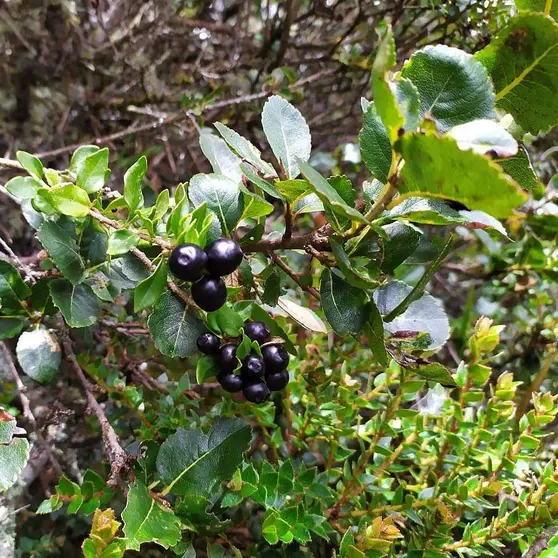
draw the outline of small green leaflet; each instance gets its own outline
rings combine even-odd
[[[138,159],[138,161],[127,170],[124,176],[124,198],[129,208],[131,215],[143,206],[144,201],[142,192],[143,180],[147,170],[147,160],[144,155]]]
[[[163,259],[159,263],[156,268],[150,276],[138,283],[134,291],[134,312],[139,312],[155,304],[164,292],[167,281],[167,261]]]

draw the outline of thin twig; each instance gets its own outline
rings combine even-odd
[[[303,284],[299,277],[288,265],[283,262],[281,258],[272,252],[269,252],[268,255],[275,264],[279,267],[296,282],[298,286],[309,294],[317,300],[320,300],[320,295],[318,291],[314,288],[310,286]]]

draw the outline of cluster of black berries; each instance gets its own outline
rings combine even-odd
[[[261,357],[253,351],[241,361],[240,375],[235,373],[238,363],[237,354],[237,343],[226,343],[222,345],[218,337],[212,333],[204,333],[197,339],[197,347],[202,353],[214,356],[217,360],[219,369],[218,381],[225,390],[232,393],[242,391],[246,399],[253,403],[262,403],[268,399],[271,391],[279,391],[285,388],[289,381],[289,375],[287,369],[289,358],[287,351],[279,344],[269,343],[271,336],[269,328],[263,322],[245,322],[244,331],[247,337],[261,345]]]
[[[191,292],[194,302],[202,309],[208,312],[215,311],[222,307],[226,301],[226,286],[221,277],[229,274],[236,270],[243,260],[243,253],[239,245],[234,240],[226,238],[219,238],[207,246],[204,250],[192,243],[184,243],[173,249],[168,262],[169,268],[173,275],[184,281],[193,282]]]

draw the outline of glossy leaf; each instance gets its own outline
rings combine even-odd
[[[90,287],[85,284],[74,285],[68,281],[61,279],[56,279],[50,282],[49,286],[53,302],[60,310],[69,326],[75,328],[87,327],[95,323],[100,315],[101,309],[99,300]]]
[[[143,181],[147,171],[147,159],[143,156],[126,171],[124,178],[124,198],[127,204],[131,214],[133,214],[143,206],[144,200],[142,191],[143,185]]]
[[[90,194],[98,192],[104,186],[108,173],[109,151],[107,148],[99,149],[92,146],[84,146],[75,152],[72,158],[73,168],[71,168],[76,174],[76,185]]]
[[[166,287],[167,281],[167,264],[166,260],[161,260],[150,276],[138,283],[134,291],[134,312],[138,312],[154,305],[162,295]]]

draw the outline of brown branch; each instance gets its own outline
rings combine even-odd
[[[22,406],[23,414],[31,426],[36,436],[38,442],[42,449],[45,453],[59,477],[63,476],[63,470],[60,464],[54,455],[49,444],[42,434],[37,424],[36,419],[31,409],[29,400],[25,394],[26,388],[21,379],[18,372],[11,352],[4,342],[0,342],[0,348],[4,355],[4,359],[16,385],[17,392]]]
[[[121,471],[127,467],[128,455],[121,445],[119,438],[114,429],[108,420],[101,405],[96,400],[92,392],[92,386],[86,377],[77,360],[74,352],[68,330],[64,324],[62,317],[59,316],[60,327],[59,328],[66,358],[76,375],[82,385],[86,395],[88,406],[96,415],[101,427],[102,436],[106,451],[111,467],[111,475],[107,483],[113,485],[117,483],[120,476]]]
[[[270,257],[274,264],[281,268],[285,273],[291,277],[299,287],[309,294],[317,300],[320,300],[320,295],[318,291],[314,288],[310,286],[303,284],[299,277],[288,265],[283,262],[281,258],[272,252],[266,254]]]

